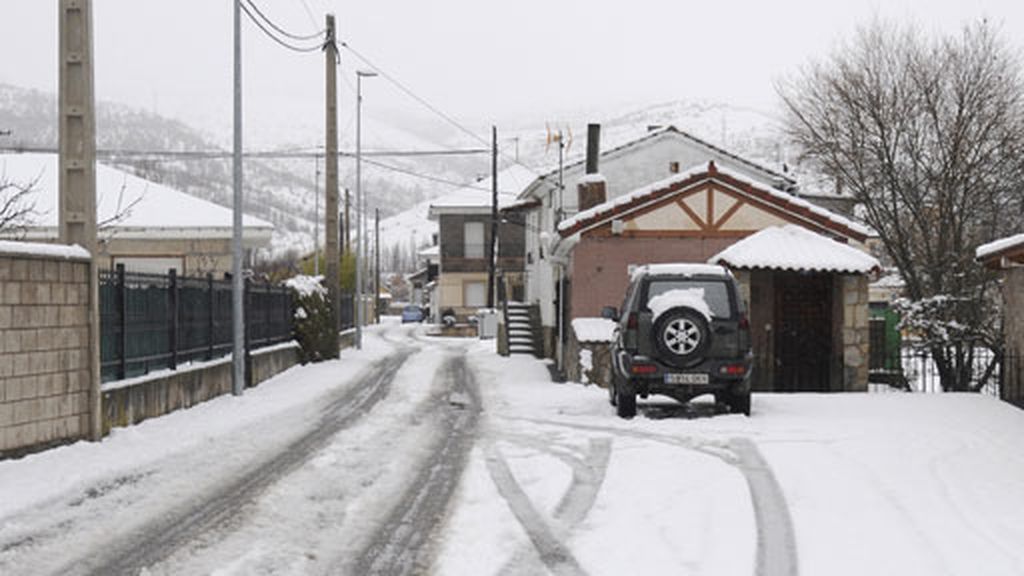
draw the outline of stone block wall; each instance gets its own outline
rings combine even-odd
[[[869,326],[868,277],[864,275],[843,276],[841,280],[843,319],[842,332],[843,360],[843,391],[867,391],[869,371]]]
[[[89,351],[89,278],[90,262],[84,257],[80,259],[4,251],[0,255],[0,458],[87,437],[90,429],[90,392],[92,388]]]
[[[1005,349],[1006,357],[1002,390],[1002,399],[1024,408],[1024,266],[1005,269],[1002,287],[1003,301]]]

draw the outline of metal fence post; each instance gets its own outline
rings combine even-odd
[[[208,339],[207,360],[211,360],[214,356],[215,336],[215,308],[216,298],[214,282],[212,273],[207,273],[208,311],[207,333]]]
[[[251,338],[251,334],[253,322],[247,320],[244,324],[243,332],[244,338],[245,388],[252,387]],[[244,311],[243,316],[246,318],[252,318],[251,312],[252,306],[252,287],[250,278],[245,278],[243,289],[243,301]]]
[[[117,279],[116,286],[118,319],[119,329],[118,352],[119,365],[118,366],[118,379],[125,379],[127,370],[127,309],[126,286],[125,269],[124,264],[116,264],[116,271]]]
[[[170,354],[169,365],[170,369],[176,369],[178,362],[178,339],[179,317],[179,285],[176,269],[169,269],[168,277],[169,283],[168,289],[169,307],[168,313],[169,317],[169,336]]]

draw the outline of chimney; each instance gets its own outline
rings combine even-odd
[[[604,203],[606,199],[606,182],[599,172],[600,138],[600,124],[588,124],[586,167],[586,175],[578,182],[578,205],[580,212]]]

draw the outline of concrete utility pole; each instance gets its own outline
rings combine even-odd
[[[319,204],[320,197],[319,186],[320,167],[319,164],[319,155],[315,155],[315,178],[314,185],[315,207],[315,216],[314,221],[315,225],[314,234],[314,276],[320,276],[319,255],[319,233],[320,227]]]
[[[59,20],[59,241],[64,244],[76,244],[88,250],[92,258],[89,287],[89,367],[91,384],[89,390],[89,437],[96,442],[102,438],[100,394],[100,335],[97,249],[94,85],[91,0],[61,0]]]
[[[233,212],[232,269],[233,351],[232,360],[232,393],[237,396],[243,393],[245,384],[244,337],[245,324],[244,313],[244,282],[242,266],[243,256],[242,233],[243,196],[242,131],[242,88],[240,0],[234,0],[234,42],[233,147]]]
[[[326,281],[330,303],[332,334],[330,343],[331,357],[337,357],[339,353],[338,333],[340,328],[340,274],[338,204],[338,142],[337,119],[337,50],[335,30],[335,19],[333,14],[326,14],[326,36],[324,47],[326,80],[326,100],[325,201],[325,237]]]
[[[375,289],[374,304],[375,318],[379,323],[380,297],[380,250],[379,237],[380,211],[378,207],[375,210],[375,236],[374,242],[375,264]]]
[[[497,171],[498,161],[497,131],[496,126],[492,126],[492,190],[491,223],[490,229],[491,234],[488,252],[488,280],[487,307],[493,310],[495,302],[495,284],[496,252],[498,225],[498,176]]]
[[[356,217],[357,221],[356,254],[356,349],[362,349],[362,327],[364,323],[365,306],[363,304],[363,275],[362,270],[366,260],[366,251],[367,240],[364,215],[366,203],[362,193],[361,180],[361,109],[362,105],[361,82],[364,77],[375,77],[376,73],[368,71],[357,71],[356,108]]]

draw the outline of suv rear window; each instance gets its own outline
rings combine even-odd
[[[649,310],[646,303],[651,299],[670,290],[679,289],[687,290],[698,289],[703,291],[703,296],[715,318],[730,319],[733,315],[728,285],[724,281],[714,280],[698,280],[683,278],[656,278],[649,281],[646,297],[644,301],[644,310]]]

